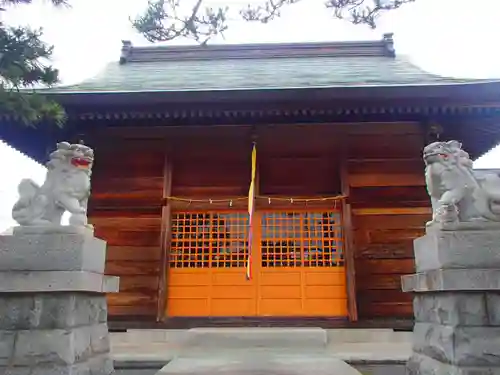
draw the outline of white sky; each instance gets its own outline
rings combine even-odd
[[[380,20],[379,27],[375,30],[332,19],[322,0],[303,0],[284,11],[281,18],[267,25],[239,22],[236,10],[224,39],[220,38],[215,42],[237,43],[254,42],[296,42],[341,40],[380,39],[383,32],[394,32],[396,53],[408,55],[413,62],[424,69],[436,74],[468,78],[500,78],[500,62],[495,35],[500,35],[500,23],[498,19],[500,0],[475,0],[474,7],[464,0],[419,0],[397,11],[389,13]],[[91,77],[100,71],[108,61],[118,61],[122,39],[129,39],[136,45],[144,45],[148,43],[130,27],[129,17],[134,16],[146,6],[148,0],[71,0],[72,8],[53,9],[47,1],[35,0],[33,5],[11,8],[2,16],[5,22],[12,25],[28,25],[44,28],[45,40],[55,45],[54,64],[60,69],[63,83],[72,84]],[[0,143],[0,174],[4,181],[0,187],[0,231],[13,225],[9,212],[17,197],[17,185],[21,178],[30,177],[41,183],[44,177],[44,168],[4,145]],[[474,163],[476,168],[500,168],[500,146]],[[249,3],[258,4],[257,0],[208,0],[211,5],[226,5],[238,9]],[[175,44],[186,44],[181,39]]]

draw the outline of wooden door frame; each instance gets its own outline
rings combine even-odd
[[[342,225],[344,232],[344,258],[346,270],[346,275],[347,293],[349,320],[355,323],[358,319],[358,314],[356,292],[356,277],[354,252],[355,252],[353,237],[352,212],[351,206],[348,200],[350,195],[350,190],[348,164],[348,154],[346,148],[344,147],[341,152],[340,166],[341,188],[342,195],[345,197],[342,201],[342,207],[341,211],[342,217]]]
[[[338,208],[326,207],[297,207],[263,208],[256,210],[253,225],[254,234],[252,238],[252,257],[251,261],[252,267],[252,281],[255,285],[255,314],[246,318],[255,317],[259,317],[261,297],[260,293],[261,289],[259,286],[261,280],[259,280],[262,268],[262,249],[261,245],[262,233],[262,218],[265,213],[296,212],[301,212],[306,213],[315,212],[319,213],[324,212],[334,212],[340,216],[341,221],[339,226],[343,236],[345,236],[345,232],[342,212],[340,204]],[[165,226],[168,218],[168,231],[163,232],[162,236],[169,236],[163,240],[165,250],[162,254],[162,258],[161,262],[163,265],[159,282],[164,286],[158,292],[159,297],[158,306],[164,309],[163,312],[158,312],[158,322],[165,322],[168,317],[167,310],[168,287],[167,282],[169,269],[168,260],[168,252],[170,252],[172,231],[171,229],[172,217],[177,211],[168,206],[164,206],[164,210]],[[242,213],[247,211],[240,209],[230,209],[222,210],[216,208],[212,210],[194,209],[180,212],[200,213],[219,212],[227,212],[225,213],[237,212]],[[242,277],[244,277],[245,268],[241,268]],[[345,263],[345,245],[342,249],[344,256]],[[344,245],[346,241],[344,237]],[[347,302],[349,307],[349,299]],[[348,268],[345,268],[346,273]]]
[[[260,275],[262,267],[262,252],[261,241],[262,229],[260,224],[261,218],[261,214],[255,207],[254,212],[254,218],[252,231],[253,231],[252,241],[251,268],[251,278],[255,284],[255,317],[259,317],[260,305],[261,298],[260,297],[261,288],[259,287],[260,283]]]
[[[161,251],[160,264],[160,273],[158,279],[158,284],[156,322],[164,322],[167,317],[166,313],[167,295],[168,286],[167,286],[169,259],[170,246],[172,238],[171,234],[172,228],[172,207],[170,198],[172,190],[172,180],[173,164],[167,147],[165,151],[164,168],[163,193],[163,204],[161,214],[161,223],[160,246]]]
[[[168,254],[170,250],[171,234],[172,202],[166,198],[170,197],[172,189],[172,174],[173,168],[168,149],[166,147],[164,169],[164,182],[163,197],[164,205],[162,209],[161,232],[161,245],[160,273],[158,282],[157,321],[165,321],[168,317],[166,313],[167,296],[168,262]],[[353,322],[358,320],[355,273],[354,250],[352,227],[351,207],[347,200],[343,198],[340,209],[341,217],[341,222],[344,238],[344,258],[346,273],[347,299],[349,320]],[[349,197],[350,190],[348,178],[347,159],[347,151],[344,146],[341,152],[340,167],[342,193],[345,197]],[[253,274],[253,278],[257,273],[257,255],[261,255],[260,243],[256,247],[255,242],[261,236],[254,236],[254,245],[252,251],[257,249],[258,254],[252,252]],[[260,188],[259,163],[259,159],[257,159],[257,164],[255,190],[255,195],[258,196]],[[289,207],[274,207],[270,210],[299,210],[308,211],[305,207],[301,208],[288,206]],[[267,209],[254,202],[256,211],[260,211],[256,218],[260,218],[261,212]],[[193,207],[193,211],[201,210],[205,209],[200,207],[196,208]],[[315,212],[319,207],[310,208]],[[255,221],[253,226],[260,228]],[[256,300],[259,301],[258,295]]]

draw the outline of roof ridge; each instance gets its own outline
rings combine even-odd
[[[381,40],[349,41],[296,43],[268,43],[234,44],[190,45],[174,46],[168,45],[156,46],[134,47],[131,41],[123,39],[121,48],[120,65],[132,62],[173,61],[203,60],[238,59],[252,59],[294,57],[345,57],[350,56],[395,57],[393,33],[386,33]]]

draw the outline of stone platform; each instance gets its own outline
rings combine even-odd
[[[244,354],[230,356],[222,355],[193,359],[194,358],[176,358],[156,374],[161,375],[212,375],[216,374],[225,375],[304,375],[308,374],[323,375],[361,375],[361,373],[343,361],[339,359],[329,356],[313,355],[301,355],[297,353],[293,355],[278,355],[271,353],[256,353],[248,351]]]
[[[333,374],[339,360],[355,368],[360,367],[363,374],[372,375],[403,375],[405,364],[411,353],[411,332],[395,332],[390,329],[325,329],[312,327],[310,328],[198,328],[186,330],[165,330],[161,329],[135,330],[111,334],[112,348],[112,356],[119,368],[137,369],[142,366],[159,368],[171,361],[181,360],[180,364],[174,366],[183,366],[187,363],[198,363],[199,359],[210,370],[216,364],[207,362],[204,358],[215,358],[219,361],[236,362],[238,372],[232,374],[245,374],[245,361],[268,361],[267,369],[274,374],[287,374],[276,370],[273,366],[288,358],[294,358],[303,362],[303,368],[308,367],[301,375],[309,375],[314,368],[308,362],[312,357],[323,363],[328,374]],[[219,345],[211,345],[207,338],[213,339]],[[201,338],[201,342],[193,342],[194,338]],[[255,372],[251,375],[267,373]],[[245,349],[244,341],[249,346]]]
[[[351,362],[385,362],[392,361],[405,362],[411,354],[411,332],[396,332],[391,329],[326,329],[312,327],[311,328],[220,328],[220,337],[215,339],[221,346],[193,342],[193,339],[208,331],[211,335],[215,335],[219,332],[219,328],[197,328],[185,330],[153,329],[135,329],[124,332],[110,333],[113,358],[118,361],[139,362],[143,361],[166,362],[176,357],[183,356],[198,356],[219,351],[232,352],[250,349],[240,345],[242,338],[238,337],[236,344],[230,336],[243,336],[246,334],[252,338],[252,342],[248,342],[253,350],[277,350],[283,352],[319,352],[333,355],[337,358]],[[289,343],[292,338],[295,342]],[[275,335],[274,339],[271,334]]]

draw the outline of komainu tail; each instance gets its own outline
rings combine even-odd
[[[477,211],[485,218],[492,221],[500,222],[500,213],[498,207],[498,202],[500,202],[500,178],[496,175],[491,175],[483,176],[477,179],[478,184],[478,188],[475,189],[472,196],[474,200],[474,205]]]
[[[29,179],[22,179],[18,186],[19,199],[14,205],[12,209],[12,218],[21,225],[25,225],[33,221],[39,214],[39,204],[37,204],[37,194],[40,188],[33,180]]]
[[[490,199],[496,201],[500,201],[500,177],[494,174],[484,176],[479,182],[482,188],[486,193]]]

